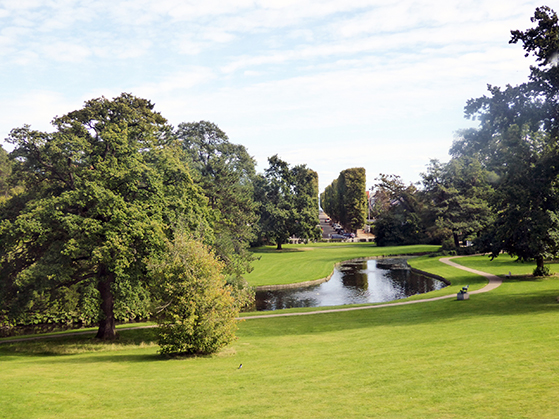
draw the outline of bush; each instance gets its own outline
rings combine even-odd
[[[236,319],[239,313],[239,308],[226,284],[222,271],[224,266],[205,245],[184,234],[178,234],[167,253],[149,266],[153,275],[160,304],[158,319],[159,327],[158,340],[161,354],[208,354],[216,352],[235,339]]]
[[[551,274],[550,270],[548,266],[543,266],[541,267],[536,267],[533,272],[533,276],[537,277],[550,276]]]

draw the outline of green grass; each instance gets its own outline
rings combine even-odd
[[[456,263],[496,275],[504,277],[510,273],[513,276],[522,276],[531,274],[536,267],[536,263],[534,261],[528,262],[522,262],[506,254],[503,254],[493,260],[488,256],[476,256],[465,258],[461,258],[453,259]],[[559,266],[556,262],[546,263],[552,273],[559,273]]]
[[[0,343],[0,411],[3,418],[296,418],[559,418],[559,332],[557,328],[559,316],[559,279],[552,277],[547,279],[513,278],[492,292],[473,296],[465,302],[452,299],[404,306],[306,316],[247,320],[240,323],[237,341],[218,356],[178,359],[161,359],[152,343],[153,329],[123,331],[121,342],[105,346],[82,336],[12,344]],[[464,282],[482,285],[482,278],[442,265],[434,258],[420,258],[413,262],[440,275],[444,274],[455,284]],[[510,259],[488,267],[507,273],[516,266]],[[459,261],[482,271],[486,259],[466,258]]]
[[[278,251],[272,246],[253,249],[253,253],[258,259],[253,264],[254,268],[253,272],[246,276],[247,281],[254,286],[288,284],[314,280],[326,277],[331,274],[336,263],[356,258],[405,254],[436,252],[440,246],[424,245],[389,247],[377,247],[370,243],[333,244],[325,243],[316,243],[308,245],[284,245],[284,250]]]

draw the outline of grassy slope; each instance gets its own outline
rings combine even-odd
[[[304,417],[321,418],[559,418],[559,350],[557,329],[559,310],[557,302],[559,279],[555,278],[541,280],[511,280],[489,293],[472,296],[470,300],[461,302],[452,299],[406,306],[299,317],[248,320],[241,323],[237,342],[217,357],[164,360],[156,356],[156,347],[138,345],[142,339],[150,340],[150,330],[122,332],[129,341],[111,350],[96,347],[97,352],[84,352],[80,345],[88,344],[83,337],[71,339],[72,344],[38,342],[0,346],[0,416],[7,418],[191,418],[228,418],[239,417],[282,418]],[[454,281],[476,282],[476,277],[442,265],[431,258],[421,262],[436,274],[444,274]],[[460,260],[480,270],[485,259]],[[495,268],[507,272],[518,266],[509,261]],[[42,351],[60,353],[69,350],[77,354],[57,356],[34,353]],[[526,273],[534,267],[525,266]]]
[[[245,277],[252,286],[298,283],[323,278],[332,273],[335,263],[356,258],[400,254],[433,252],[437,250],[438,246],[423,245],[415,246],[385,247],[376,247],[370,243],[336,244],[318,243],[309,245],[284,245],[284,250],[278,251],[273,247],[265,247],[254,249],[253,253],[259,259],[254,262],[254,271]]]

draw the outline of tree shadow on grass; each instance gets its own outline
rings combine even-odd
[[[114,341],[101,341],[94,338],[91,334],[69,335],[59,335],[47,337],[39,339],[16,342],[4,342],[0,344],[0,356],[4,357],[8,356],[49,356],[62,359],[74,355],[80,355],[85,353],[100,354],[115,354],[123,351],[156,347],[156,331],[152,328],[143,329],[137,328],[135,329],[119,331],[119,338]]]
[[[104,350],[93,349],[87,350],[87,345],[93,343],[83,338],[84,350],[80,353],[64,353],[64,349],[68,346],[68,342],[48,342],[50,348],[45,351],[35,345],[38,342],[25,342],[27,345],[20,345],[12,344],[0,347],[0,357],[5,362],[21,358],[40,357],[48,360],[49,364],[55,365],[109,363],[145,363],[162,362],[183,361],[201,358],[210,358],[218,356],[227,356],[227,350],[221,353],[214,355],[180,355],[174,356],[162,355],[157,352],[158,346],[149,347],[149,353],[131,353],[129,351],[145,349],[140,346],[136,347],[128,347],[121,349],[107,348]]]
[[[255,254],[270,253],[274,254],[279,253],[291,253],[304,252],[311,249],[305,248],[307,249],[301,248],[302,249],[294,248],[283,248],[282,250],[278,250],[275,248],[267,247],[265,248],[256,248],[249,250],[252,251],[250,252]]]
[[[201,358],[211,358],[215,356],[228,356],[230,349],[226,348],[216,355],[205,355],[201,354],[189,355],[162,355],[157,352],[159,348],[156,343],[156,331],[152,329],[136,329],[119,331],[120,340],[108,342],[100,341],[86,335],[50,338],[10,343],[0,344],[0,358],[4,361],[17,358],[30,357],[39,357],[48,358],[49,363],[69,364],[100,363],[134,363],[182,360]],[[130,353],[142,350],[143,353]]]

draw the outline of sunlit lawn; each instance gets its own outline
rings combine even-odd
[[[84,336],[48,342],[0,344],[0,417],[9,418],[411,418],[559,418],[559,329],[558,279],[523,279],[518,277],[506,281],[501,287],[489,293],[474,295],[467,301],[446,300],[403,306],[304,316],[246,320],[240,324],[237,342],[215,357],[165,359],[157,356],[157,347],[151,344],[153,329],[121,332],[124,338],[118,345],[91,344]],[[432,258],[421,258],[417,262],[437,274],[444,274],[453,282],[481,283],[478,277],[444,266]],[[510,261],[488,266],[507,273],[519,266]],[[481,270],[486,259],[466,258],[460,262]]]
[[[522,262],[517,259],[506,254],[501,254],[499,257],[492,259],[488,256],[476,256],[465,258],[459,258],[453,259],[456,263],[479,270],[501,276],[511,275],[515,276],[531,274],[536,267],[536,263],[534,261],[526,262]],[[546,266],[550,268],[551,272],[555,273],[559,272],[559,264],[556,262],[546,262]]]
[[[306,245],[284,245],[284,250],[278,252],[273,245],[252,250],[254,254],[258,259],[253,263],[254,271],[245,277],[252,286],[287,284],[314,280],[326,277],[332,273],[335,263],[356,258],[401,254],[427,253],[437,251],[440,246],[425,245],[390,247],[377,247],[371,243],[343,243],[338,244],[318,243]]]

